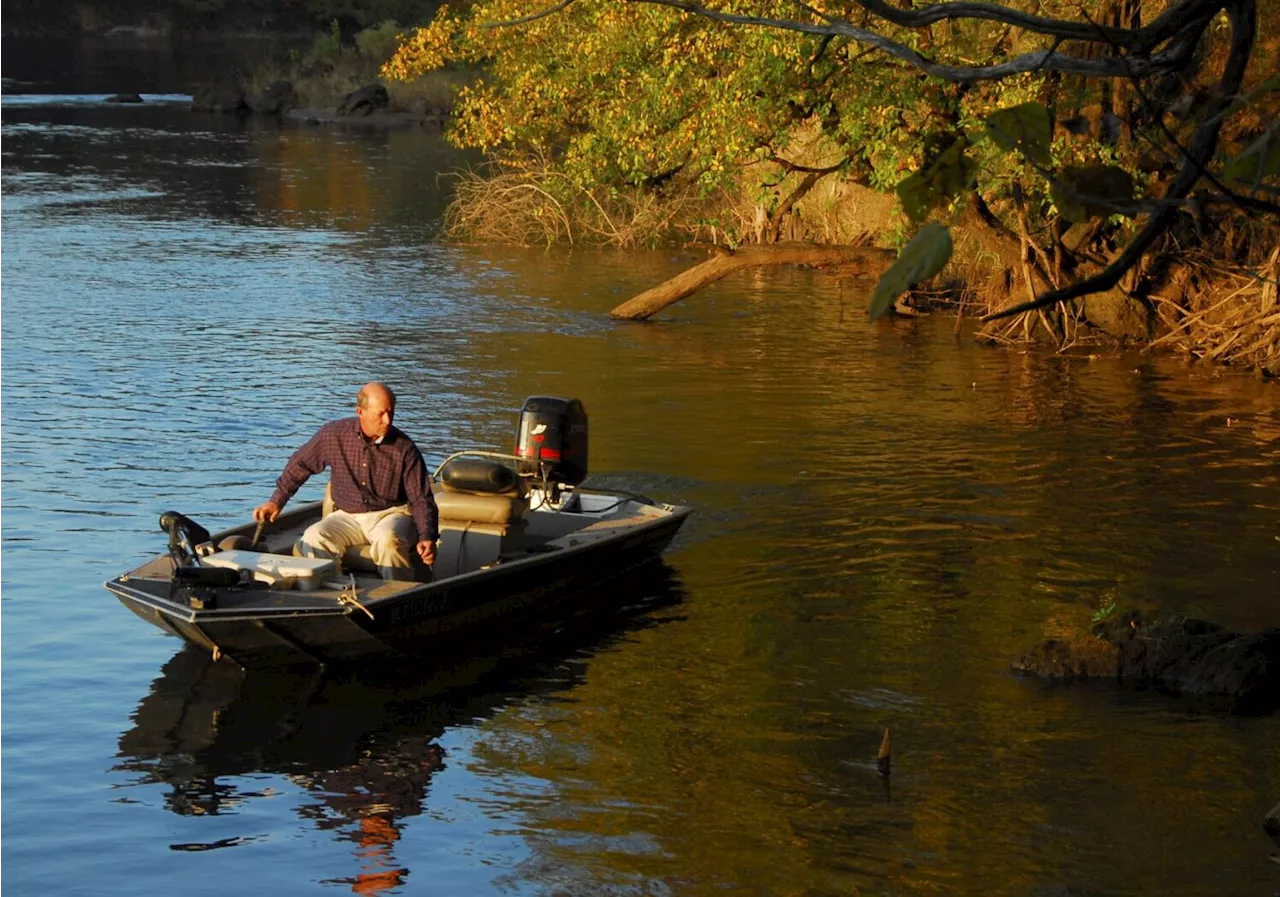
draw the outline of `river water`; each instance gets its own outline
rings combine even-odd
[[[865,289],[802,270],[748,274],[719,283],[643,325],[610,322],[610,307],[692,264],[687,255],[449,246],[438,239],[449,171],[470,163],[428,130],[341,130],[196,115],[161,96],[191,91],[166,77],[68,87],[7,80],[3,109],[3,884],[17,894],[167,895],[175,893],[1274,895],[1280,872],[1260,822],[1280,797],[1280,717],[1227,717],[1161,694],[1099,686],[1048,687],[1010,673],[1010,657],[1112,603],[1193,614],[1249,630],[1280,624],[1280,389],[1242,373],[1137,353],[1089,358],[982,348],[948,319],[865,323]],[[529,394],[577,395],[590,412],[592,481],[696,506],[661,569],[598,597],[624,610],[515,644],[476,645],[474,662],[449,668],[244,674],[197,656],[119,607],[100,582],[163,548],[157,513],[175,507],[214,529],[242,520],[267,494],[286,457],[321,421],[348,413],[359,384],[383,378],[399,389],[399,420],[434,462],[458,447],[509,447],[520,402]],[[105,106],[100,94],[142,87],[153,92],[140,107]],[[891,730],[894,770],[882,779],[874,761],[885,729]]]

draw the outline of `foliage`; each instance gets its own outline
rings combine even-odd
[[[331,21],[329,30],[319,35],[314,39],[311,47],[305,58],[306,64],[311,65],[337,58],[342,54],[343,44],[339,23],[335,19]]]
[[[871,298],[868,315],[874,320],[888,313],[895,299],[914,286],[933,277],[941,271],[950,259],[952,252],[952,241],[946,228],[935,222],[926,225],[904,246],[895,262],[881,278]]]
[[[568,175],[583,184],[662,185],[676,176],[710,190],[730,184],[744,165],[780,154],[802,126],[816,117],[826,122],[829,135],[843,148],[844,160],[884,186],[892,184],[914,140],[901,126],[896,110],[916,105],[920,88],[876,66],[846,72],[853,44],[810,38],[790,39],[764,29],[730,29],[702,18],[653,7],[589,0],[515,28],[486,28],[485,23],[515,18],[528,8],[509,0],[476,4],[460,15],[444,8],[430,26],[411,34],[383,75],[399,79],[447,64],[484,65],[483,78],[459,97],[453,139],[462,146],[551,152]]]
[[[356,52],[365,59],[381,64],[393,56],[398,48],[401,29],[394,19],[390,19],[364,29],[355,36]]]
[[[443,8],[429,26],[410,32],[382,73],[393,80],[452,65],[479,67],[480,77],[459,92],[451,137],[458,145],[509,154],[536,153],[583,191],[641,187],[660,194],[743,190],[770,225],[755,233],[777,236],[780,220],[818,177],[834,177],[895,192],[917,227],[934,218],[948,225],[976,197],[1000,227],[1012,230],[1014,217],[1037,272],[1024,271],[1027,284],[1048,285],[1042,305],[1113,287],[1169,226],[1173,215],[1205,172],[1256,193],[1253,206],[1271,208],[1280,137],[1237,127],[1244,102],[1244,64],[1252,54],[1252,0],[1210,4],[1178,0],[1042,0],[1030,16],[1012,5],[899,7],[872,0],[847,0],[813,8],[772,0],[735,0],[704,7],[680,0],[575,0],[533,14],[514,0],[479,0],[459,10]],[[1087,258],[1036,246],[1057,242],[1069,224],[1104,219],[1094,238],[1132,248],[1102,270]],[[787,155],[804,130],[817,126],[835,154],[819,169]],[[1253,143],[1214,156],[1233,128]],[[1218,188],[1209,203],[1241,203]],[[1059,259],[1051,272],[1033,257]]]
[[[356,33],[350,41],[344,38],[338,23],[334,20],[326,32],[316,37],[306,53],[291,52],[286,60],[266,60],[256,66],[247,81],[251,89],[260,90],[279,79],[293,83],[300,105],[304,107],[335,108],[347,94],[377,80],[379,68],[393,51],[399,32],[396,23],[388,21]],[[447,113],[455,87],[465,79],[456,73],[433,72],[407,82],[396,82],[388,86],[389,110],[443,115]]]

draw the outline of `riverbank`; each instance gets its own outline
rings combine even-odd
[[[335,107],[290,108],[280,116],[285,120],[312,126],[336,126],[340,127],[396,129],[401,128],[426,128],[443,129],[447,122],[447,115],[436,113],[418,113],[409,111],[375,110],[365,114],[343,114]]]
[[[153,0],[78,0],[69,4],[43,2],[39,0],[10,0],[5,6],[0,29],[4,37],[153,41],[170,40],[191,41],[232,38],[268,38],[291,43],[296,39],[307,40],[336,23],[345,35],[390,19],[408,23],[430,19],[437,4],[406,0],[380,0],[372,4],[356,0],[337,5],[324,0],[293,0],[287,4],[261,0],[186,0],[176,3]]]
[[[45,8],[6,10],[4,37],[7,56],[21,60],[32,45],[50,62],[51,77],[71,59],[105,76],[100,92],[156,92],[156,87],[111,81],[117,71],[168,73],[184,82],[165,84],[161,92],[191,92],[206,111],[289,113],[291,117],[332,124],[346,96],[377,83],[386,93],[386,103],[360,110],[393,113],[373,116],[370,122],[391,126],[444,119],[451,106],[454,86],[467,78],[457,73],[434,73],[406,82],[390,82],[380,77],[380,67],[394,52],[402,27],[393,17],[370,20],[353,12],[343,17],[318,20],[304,15],[306,3],[293,12],[250,15],[230,4],[218,14],[196,15],[189,11],[135,11],[78,4],[72,15],[50,20],[40,17]],[[195,57],[202,73],[193,81],[186,73],[188,57]],[[263,102],[252,102],[254,95],[274,94]],[[378,8],[383,15],[395,3]],[[27,64],[27,70],[44,68]],[[213,93],[212,101],[200,97]]]

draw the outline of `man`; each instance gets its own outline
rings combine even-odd
[[[309,441],[291,456],[270,499],[255,509],[254,518],[260,522],[275,522],[284,506],[310,476],[331,468],[331,495],[337,510],[309,527],[301,537],[299,547],[304,556],[330,557],[339,562],[348,547],[369,544],[374,561],[385,579],[415,580],[411,551],[430,567],[435,560],[438,514],[423,456],[410,438],[392,424],[395,411],[395,395],[384,383],[375,382],[365,385],[358,394],[355,419],[346,418],[325,423]]]

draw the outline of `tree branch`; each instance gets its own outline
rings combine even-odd
[[[1022,54],[1002,63],[983,66],[955,66],[939,63],[901,43],[876,32],[854,26],[846,20],[828,19],[826,24],[820,24],[728,13],[702,6],[689,0],[628,0],[632,2],[666,6],[726,24],[755,26],[814,35],[839,35],[876,48],[911,65],[924,73],[950,82],[965,83],[1000,79],[1029,72],[1044,71],[1098,78],[1142,77],[1177,72],[1182,68],[1192,47],[1180,42],[1164,51],[1147,55],[1092,60],[1061,53],[1053,49]],[[1091,26],[1080,26],[1088,29],[1095,42],[1097,37]],[[990,6],[985,4],[954,4],[958,6]],[[991,15],[994,20],[1007,21]],[[941,18],[956,18],[949,14]],[[1072,40],[1076,33],[1073,27]]]
[[[479,27],[486,28],[497,28],[514,26],[528,23],[557,13],[568,7],[575,0],[562,0],[562,2],[545,9],[516,19],[487,23],[481,23]]]
[[[1165,195],[1164,200],[1185,198],[1199,179],[1216,146],[1223,119],[1219,112],[1232,103],[1241,86],[1256,34],[1256,0],[1228,0],[1227,9],[1232,29],[1231,47],[1215,99],[1210,102],[1203,121],[1194,134],[1187,149],[1187,157]],[[1164,205],[1153,215],[1116,260],[1097,275],[1062,288],[1047,292],[1033,300],[988,315],[983,320],[992,320],[1011,316],[1112,289],[1169,227],[1176,212],[1176,206]]]

